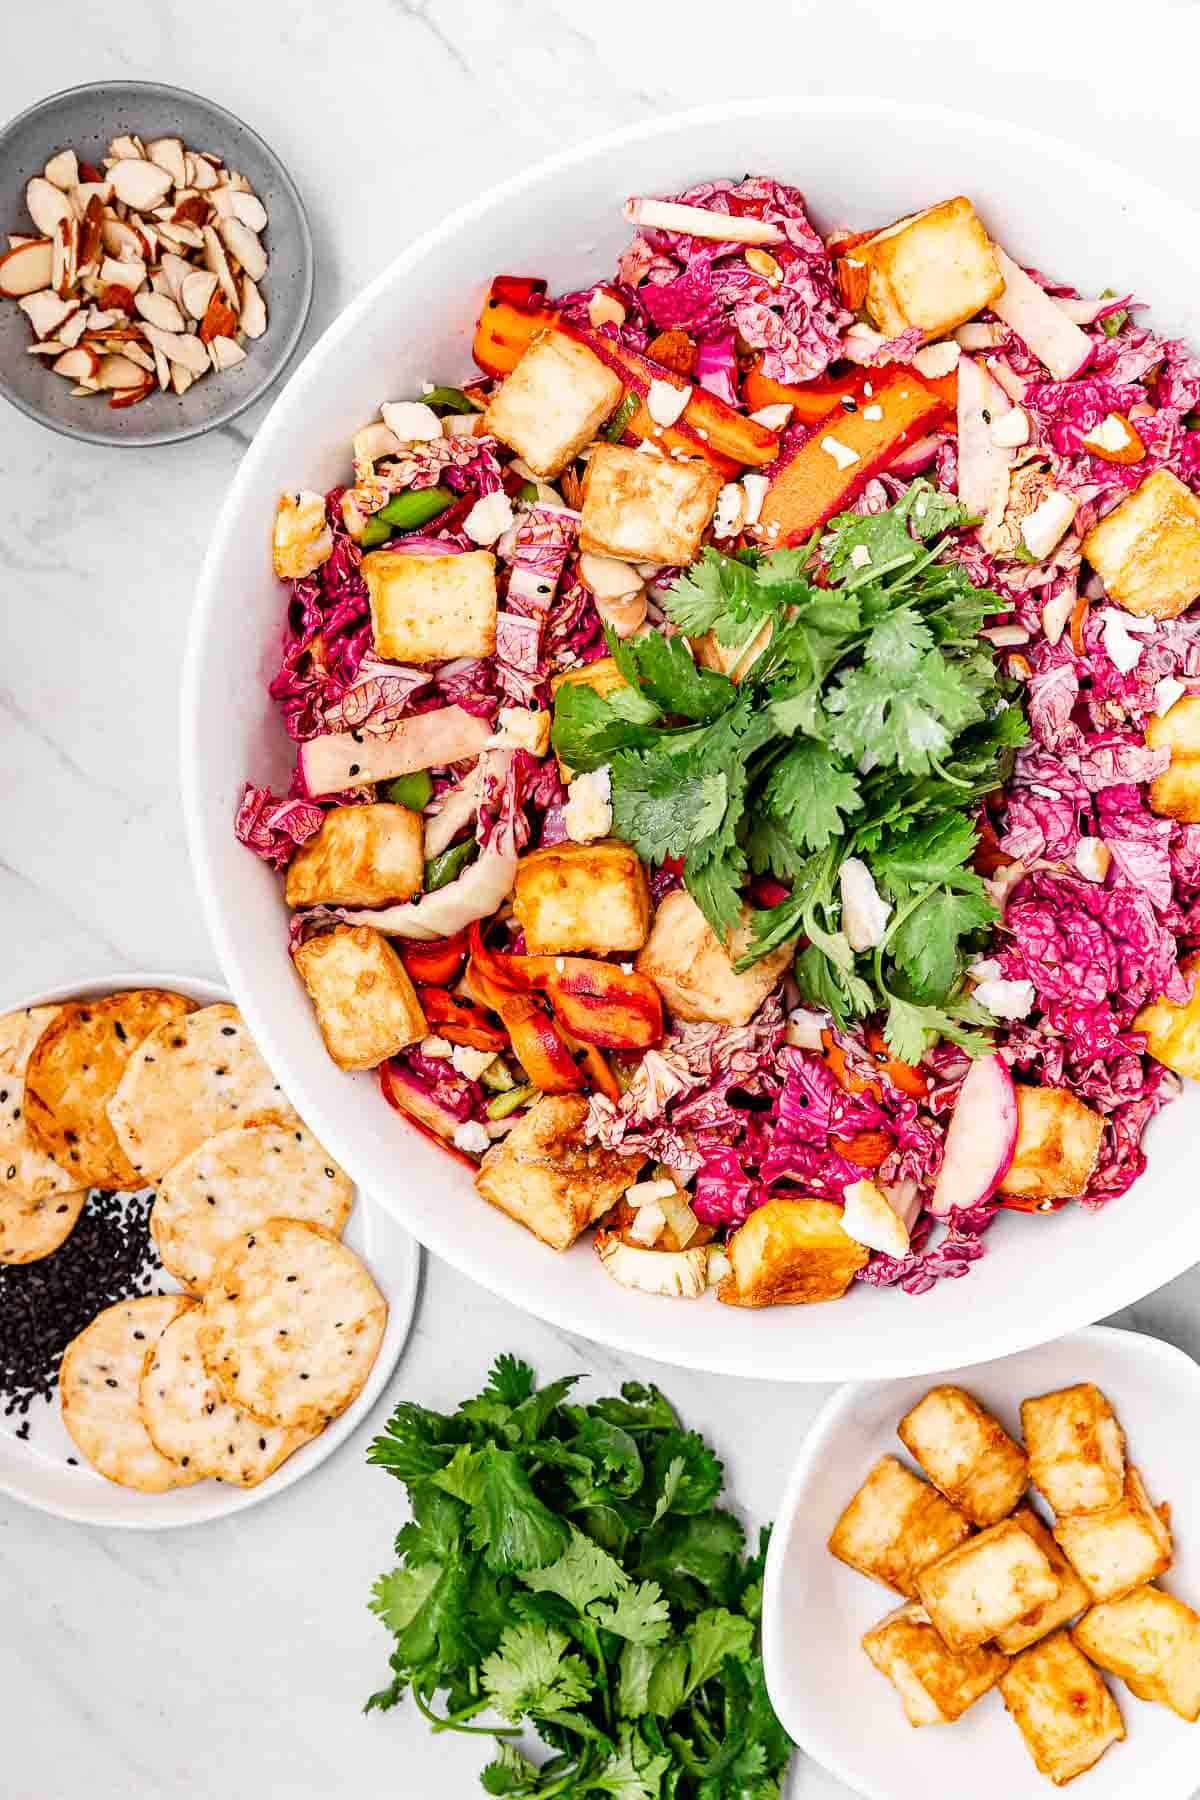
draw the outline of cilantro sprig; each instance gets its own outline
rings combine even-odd
[[[399,1564],[376,1581],[369,1606],[394,1637],[390,1680],[366,1708],[387,1710],[408,1694],[436,1729],[495,1733],[497,1751],[480,1775],[485,1793],[518,1797],[616,1796],[624,1800],[776,1800],[792,1747],[768,1699],[757,1635],[767,1534],[748,1558],[740,1523],[719,1505],[723,1467],[700,1435],[685,1431],[659,1390],[629,1382],[617,1395],[582,1406],[570,1402],[571,1378],[537,1389],[529,1365],[502,1355],[482,1393],[447,1415],[401,1403],[367,1456],[406,1484],[412,1517],[395,1540]],[[552,1751],[549,1759],[535,1764],[511,1740],[532,1725]],[[508,1723],[491,1727],[473,1722],[487,1711]]]
[[[686,886],[718,934],[727,941],[742,925],[749,877],[770,874],[791,890],[781,904],[752,912],[739,968],[794,942],[800,988],[841,1022],[881,1011],[895,1053],[912,1061],[939,1035],[979,1051],[989,1016],[962,991],[969,950],[996,916],[970,864],[975,846],[971,805],[1004,781],[1026,726],[1014,690],[978,633],[1005,601],[974,583],[947,550],[950,534],[971,523],[955,498],[918,479],[894,505],[875,515],[842,514],[803,548],[725,555],[711,547],[673,585],[664,603],[675,634],[652,631],[624,644],[609,634],[609,649],[625,682],[604,698],[583,684],[564,684],[556,702],[553,739],[560,757],[576,770],[610,766],[614,831],[651,863],[682,857]],[[891,912],[885,943],[856,955],[842,929],[839,870],[849,857],[863,858]],[[714,641],[738,681],[697,665],[684,640]]]

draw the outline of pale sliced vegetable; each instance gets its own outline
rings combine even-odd
[[[957,394],[958,459],[958,495],[969,514],[988,520],[1002,511],[1007,494],[1012,451],[996,442],[992,426],[1010,410],[1009,402],[985,368],[972,357],[962,357],[958,369]]]
[[[440,855],[473,820],[478,812],[480,772],[478,765],[456,786],[445,793],[436,812],[425,814],[424,854],[427,860]]]
[[[1011,1165],[1017,1140],[1018,1114],[1014,1083],[1002,1057],[994,1053],[974,1060],[961,1086],[946,1136],[943,1158],[929,1209],[942,1218],[954,1210],[975,1207],[992,1197]]]
[[[378,911],[337,911],[338,918],[350,924],[365,923],[388,934],[421,941],[429,941],[458,933],[477,920],[489,918],[511,894],[517,872],[517,853],[512,840],[501,842],[499,833],[490,846],[454,880],[417,901]]]
[[[641,197],[632,197],[624,203],[623,214],[628,222],[653,228],[681,232],[709,240],[755,244],[779,244],[786,240],[781,228],[752,217],[739,217],[683,204]]]
[[[991,304],[996,315],[1023,339],[1028,348],[1057,380],[1064,381],[1078,374],[1090,360],[1093,348],[1091,341],[1080,327],[1068,317],[1060,306],[998,246],[993,246],[997,262],[1005,279],[1005,289]]]
[[[488,722],[454,705],[404,719],[386,736],[363,733],[326,734],[307,740],[301,747],[301,765],[309,795],[317,797],[423,769],[438,767],[480,755],[491,733]]]
[[[678,1252],[664,1252],[631,1246],[612,1234],[600,1232],[596,1236],[595,1247],[605,1272],[621,1285],[644,1293],[682,1298],[698,1298],[707,1288],[708,1246],[703,1246]]]

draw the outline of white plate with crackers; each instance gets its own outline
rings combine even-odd
[[[76,1522],[154,1530],[222,1518],[282,1491],[330,1456],[368,1414],[397,1364],[416,1307],[420,1249],[387,1212],[362,1196],[292,1110],[222,986],[195,977],[133,971],[0,1003],[0,1492]]]
[[[1200,1781],[1200,1528],[1200,1443],[1190,1424],[1200,1406],[1200,1366],[1174,1347],[1144,1335],[1098,1326],[1012,1357],[938,1375],[843,1387],[814,1421],[778,1511],[765,1574],[763,1633],[767,1680],[773,1703],[788,1731],[808,1755],[869,1800],[925,1800],[929,1794],[971,1794],[975,1800],[1036,1800],[1069,1783],[1089,1800],[1192,1800]]]

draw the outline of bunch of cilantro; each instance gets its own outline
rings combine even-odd
[[[436,1730],[495,1730],[497,1754],[481,1773],[482,1787],[490,1795],[653,1800],[776,1800],[792,1747],[767,1698],[757,1634],[767,1533],[753,1558],[744,1556],[744,1532],[732,1514],[717,1507],[723,1468],[701,1436],[685,1430],[659,1390],[635,1383],[586,1407],[568,1401],[575,1377],[536,1389],[531,1367],[502,1354],[481,1394],[448,1415],[403,1402],[368,1451],[369,1460],[406,1483],[412,1518],[395,1539],[400,1565],[377,1580],[370,1606],[395,1637],[389,1685],[370,1699],[367,1710],[397,1705],[407,1691]],[[531,1726],[546,1750],[535,1762],[512,1742]],[[469,1723],[490,1710],[510,1725],[492,1729]]]
[[[953,497],[917,479],[897,502],[877,515],[841,514],[803,548],[724,555],[712,547],[672,585],[663,604],[677,636],[655,631],[624,642],[609,633],[609,648],[626,683],[603,697],[583,684],[563,684],[557,696],[552,736],[558,756],[577,771],[610,766],[614,831],[650,863],[681,858],[685,885],[723,941],[738,928],[751,875],[772,875],[790,891],[778,904],[753,911],[740,969],[789,942],[797,943],[796,975],[803,994],[842,1023],[881,1011],[893,1052],[912,1062],[938,1037],[950,1037],[974,1053],[985,1047],[990,1016],[963,991],[970,950],[997,916],[970,865],[976,842],[972,803],[1004,782],[1027,727],[1011,683],[979,630],[1007,602],[972,583],[963,565],[946,554],[950,534],[972,523]],[[851,856],[865,861],[891,912],[883,944],[856,956],[841,925],[840,868]],[[739,681],[697,666],[685,640],[709,634],[732,656]]]

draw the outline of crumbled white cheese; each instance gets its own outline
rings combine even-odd
[[[598,286],[589,297],[587,308],[590,325],[594,328],[610,323],[619,327],[625,322],[627,315],[626,309],[617,296]]]
[[[863,392],[866,397],[870,398],[874,392],[873,385],[869,380],[864,383]]]
[[[563,821],[568,836],[573,842],[586,843],[606,837],[612,829],[611,784],[609,767],[605,765],[593,771],[575,776],[570,787],[570,796],[563,810]]]
[[[749,417],[755,422],[772,431],[780,431],[786,427],[794,409],[791,403],[780,402],[771,404],[751,413]]]
[[[456,1071],[471,1080],[476,1080],[496,1059],[496,1052],[475,1049],[468,1046],[455,1046],[452,1051],[451,1060]]]
[[[1155,627],[1157,621],[1134,617],[1117,608],[1105,607],[1099,614],[1105,651],[1109,658],[1122,673],[1128,673],[1138,665],[1144,646],[1139,640],[1140,634]]]
[[[843,1230],[856,1241],[869,1248],[894,1257],[903,1257],[909,1252],[910,1233],[895,1211],[883,1191],[868,1179],[861,1179],[846,1186],[843,1193],[844,1209],[841,1222]]]
[[[499,728],[487,741],[489,747],[521,749],[536,757],[544,757],[549,749],[551,722],[551,714],[544,710],[534,711],[518,706],[507,706],[500,709],[497,721]]]
[[[618,965],[624,973],[629,974],[634,971],[634,966],[632,962],[623,962]]]
[[[428,1035],[419,1043],[419,1048],[422,1054],[433,1059],[442,1059],[451,1057],[453,1047],[449,1040],[437,1035]]]
[[[436,384],[428,380],[422,380],[420,385],[422,394],[427,395],[435,391]]]
[[[1030,421],[1028,413],[1022,406],[1014,405],[1008,411],[993,418],[990,428],[991,442],[999,448],[1017,448],[1028,443],[1030,436]]]
[[[802,1049],[819,1050],[823,1048],[821,1032],[829,1028],[830,1017],[828,1013],[796,1007],[787,1015],[786,1040],[789,1045]]]
[[[1023,1019],[1033,1007],[1035,991],[1032,981],[995,979],[982,982],[974,989],[974,997],[998,1019]]]
[[[628,1229],[628,1237],[644,1248],[653,1248],[658,1241],[666,1227],[666,1216],[661,1207],[655,1202],[649,1202],[639,1207],[634,1220]]]
[[[871,560],[870,550],[866,545],[860,544],[854,546],[851,551],[849,560],[852,567],[861,568],[870,564]]]
[[[921,375],[931,379],[942,378],[952,373],[958,364],[961,352],[961,346],[953,339],[921,347],[913,356],[912,365]]]
[[[758,522],[762,505],[770,484],[768,478],[761,474],[750,472],[743,476],[741,484],[745,493],[744,519],[746,524],[754,524]]]
[[[883,410],[882,406],[876,403],[865,407],[862,412],[862,416],[866,419],[874,422],[883,419]]]
[[[718,1248],[710,1251],[707,1268],[707,1282],[710,1287],[718,1286],[726,1277],[732,1273],[732,1265],[726,1253]]]
[[[1076,870],[1084,879],[1097,883],[1105,881],[1112,860],[1110,849],[1101,837],[1082,837],[1076,845],[1074,859]]]
[[[514,524],[514,514],[511,501],[501,488],[479,498],[463,520],[463,530],[475,542],[482,545],[492,545]]]
[[[834,460],[839,470],[845,470],[857,463],[860,459],[858,454],[832,435],[827,434],[820,440],[820,448]]]
[[[443,429],[441,420],[431,407],[422,402],[405,401],[396,403],[385,403],[380,410],[384,423],[401,443],[432,440],[443,436]]]
[[[981,958],[972,963],[968,968],[967,974],[977,982],[999,979],[1002,972],[1001,965],[997,959],[991,958]]]
[[[1131,441],[1130,433],[1121,417],[1111,411],[1101,423],[1083,436],[1082,442],[1087,448],[1117,454],[1126,448]]]
[[[485,1128],[477,1121],[467,1121],[457,1127],[453,1135],[453,1143],[459,1149],[469,1154],[481,1155],[489,1149],[491,1141]]]
[[[692,392],[690,385],[679,389],[672,383],[654,378],[650,384],[646,400],[647,410],[654,422],[663,427],[668,427],[674,424],[684,412]]]
[[[1021,522],[1022,539],[1031,556],[1040,561],[1049,556],[1074,520],[1078,502],[1073,496],[1058,490],[1052,490],[1040,504]]]
[[[724,485],[719,492],[712,522],[713,535],[720,540],[734,535],[740,530],[743,521],[747,496],[742,486],[738,483],[731,482]]]
[[[1046,603],[1042,608],[1041,619],[1043,633],[1050,645],[1056,645],[1060,640],[1074,609],[1075,599],[1074,594],[1066,593]]]
[[[893,909],[880,896],[868,866],[860,858],[850,857],[843,862],[839,871],[842,905],[842,928],[852,950],[859,952],[875,948],[883,939]]]
[[[1154,711],[1157,717],[1164,717],[1187,690],[1184,683],[1173,677],[1163,677],[1155,686],[1155,703]]]

